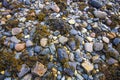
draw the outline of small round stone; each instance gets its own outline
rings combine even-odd
[[[48,44],[47,43],[48,39],[46,38],[42,38],[40,41],[41,46],[44,47]]]
[[[75,24],[75,20],[73,19],[71,19],[67,22],[70,24]]]
[[[34,51],[34,52],[39,53],[41,51],[41,47],[39,46],[35,46]]]
[[[15,50],[18,51],[23,51],[21,50],[25,49],[25,43],[19,43],[15,45]]]
[[[102,37],[102,39],[105,43],[109,43],[110,42],[109,38],[105,37]]]

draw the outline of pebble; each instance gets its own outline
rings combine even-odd
[[[84,80],[84,78],[79,74],[75,75],[77,76],[78,80]]]
[[[50,52],[49,48],[45,48],[45,50],[44,48],[40,54],[45,55],[50,53]]]
[[[89,35],[93,38],[97,37],[95,36],[97,35],[93,32]]]
[[[54,44],[51,44],[49,47],[51,53],[54,54],[55,54],[56,49]]]
[[[27,40],[26,43],[26,47],[30,47],[33,46],[33,42],[31,40]]]
[[[12,35],[17,35],[23,31],[21,30],[23,29],[19,28],[15,27],[17,28],[12,28]]]
[[[88,73],[92,71],[94,68],[93,64],[88,61],[85,61],[81,64],[82,66]]]
[[[60,11],[60,9],[56,3],[55,3],[50,6],[50,7],[53,11],[58,12]]]
[[[98,11],[94,11],[95,18],[96,17],[101,19],[105,19],[107,17],[107,13],[106,12]]]
[[[113,41],[114,46],[115,45],[118,45],[120,42],[120,38],[115,38]]]
[[[86,38],[89,42],[93,41],[93,38],[91,37],[86,37]]]
[[[109,58],[107,61],[108,64],[111,65],[119,62],[113,58]]]
[[[116,36],[117,35],[113,32],[109,32],[111,33],[107,33],[107,37],[111,39],[115,38]]]
[[[98,9],[102,7],[103,5],[99,2],[101,1],[95,0],[90,0],[89,3],[92,7],[94,7]]]
[[[12,42],[16,43],[20,43],[21,41],[20,40],[15,37],[17,36],[12,36],[11,39]]]
[[[10,49],[14,49],[15,45],[14,43],[10,43]]]
[[[74,61],[74,54],[72,53],[70,53],[69,56],[70,61]]]
[[[73,19],[71,19],[67,22],[72,25],[75,24],[75,20]]]
[[[42,38],[40,41],[41,46],[44,47],[47,45],[48,39],[46,38]]]
[[[19,43],[15,45],[15,50],[18,51],[23,51],[21,50],[25,49],[25,43]]]
[[[102,39],[105,43],[109,43],[110,42],[109,38],[105,37],[102,37]]]
[[[63,36],[62,36],[60,37],[59,38],[59,42],[64,45],[68,40],[68,38]]]
[[[71,35],[76,35],[78,33],[77,30],[73,29],[71,29],[70,32]]]
[[[40,77],[44,75],[47,70],[47,69],[42,63],[38,62],[37,61],[35,67],[33,67],[32,72],[32,73],[40,76]]]
[[[35,53],[39,53],[41,51],[41,47],[39,46],[35,46],[34,51]]]
[[[28,74],[26,75],[21,79],[24,80],[32,80],[32,74]]]
[[[97,42],[96,43],[95,42],[93,46],[95,51],[101,51],[103,48],[103,43]]]
[[[28,65],[24,64],[23,64],[21,69],[18,75],[19,79],[20,78],[22,77],[30,71],[30,68],[26,66]]]
[[[69,42],[68,43],[68,44],[72,51],[73,49],[73,52],[76,48],[76,44],[75,41],[71,41]]]
[[[89,52],[93,52],[93,43],[85,43],[84,46],[85,50]]]
[[[59,58],[60,62],[64,62],[63,63],[69,60],[68,54],[67,53],[65,49],[63,48],[58,48],[57,52],[58,54],[58,60]]]

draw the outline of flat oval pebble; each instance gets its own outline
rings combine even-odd
[[[19,43],[15,45],[15,50],[18,51],[23,51],[21,50],[25,49],[25,43]]]

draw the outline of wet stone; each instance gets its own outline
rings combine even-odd
[[[68,54],[67,53],[65,49],[63,48],[58,48],[57,52],[58,54],[58,58],[60,61],[61,62],[65,62],[69,60]]]
[[[12,28],[12,35],[16,35],[22,32],[22,29],[20,28]]]
[[[21,69],[18,75],[19,79],[20,78],[22,77],[30,71],[30,68],[26,66],[28,65],[24,64],[23,64]]]
[[[92,65],[89,61],[85,61],[81,64],[82,66],[88,73],[93,70],[94,67],[93,64]]]
[[[47,70],[47,69],[44,65],[39,62],[37,62],[35,66],[32,70],[32,73],[40,76],[40,77],[44,75]]]
[[[85,50],[89,52],[93,52],[93,43],[85,43],[84,46]]]
[[[33,46],[33,42],[31,40],[27,40],[26,43],[26,47],[30,47]]]
[[[101,51],[103,48],[103,43],[99,43],[101,42],[97,43],[94,43],[93,47],[94,45],[94,50],[97,51]]]
[[[35,53],[39,53],[41,51],[41,47],[39,46],[35,46],[34,51]]]
[[[25,49],[25,43],[19,43],[15,45],[15,50],[18,51],[23,51],[21,50]]]

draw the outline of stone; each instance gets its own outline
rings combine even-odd
[[[25,49],[25,43],[19,43],[15,45],[15,50],[18,51],[23,51],[21,50]]]
[[[113,22],[109,19],[107,19],[106,22],[107,25],[111,25],[112,23]]]
[[[34,51],[35,53],[39,53],[41,51],[41,47],[39,46],[35,46]]]
[[[95,51],[101,51],[103,48],[103,43],[100,42],[96,42],[96,44],[95,42],[93,46]]]
[[[115,38],[116,36],[117,35],[113,32],[109,32],[111,33],[107,33],[107,37],[111,39]]]
[[[89,35],[93,38],[97,37],[95,36],[97,35],[93,32]]]
[[[45,50],[44,48],[40,54],[45,55],[50,53],[50,52],[49,48],[45,48]]]
[[[33,42],[31,40],[27,40],[26,43],[26,47],[30,47],[33,46]]]
[[[47,45],[48,39],[46,38],[42,38],[40,41],[41,46],[44,47]]]
[[[40,77],[44,75],[47,70],[47,69],[42,63],[38,62],[36,62],[36,64],[34,68],[33,68],[31,72],[35,74],[40,76]]]
[[[75,24],[75,20],[73,19],[71,19],[67,22],[72,25]]]
[[[102,37],[102,39],[105,43],[109,43],[110,42],[109,38],[105,37]]]
[[[105,19],[107,17],[107,13],[106,12],[98,11],[94,11],[95,18],[96,17],[101,19]]]
[[[32,74],[28,74],[26,75],[21,79],[24,80],[32,80]]]
[[[58,48],[57,53],[58,59],[61,60],[59,61],[63,63],[69,60],[68,54],[67,53],[65,49],[63,48]]]
[[[103,6],[100,1],[96,0],[90,0],[88,3],[93,7],[97,8],[98,9],[102,7]]]
[[[13,16],[10,15],[5,16],[8,18],[6,19],[9,19]]]
[[[70,53],[69,56],[70,61],[74,61],[74,54],[72,53]]]
[[[11,39],[12,42],[17,43],[22,42],[20,40],[15,37],[17,36],[12,36]]]
[[[10,43],[10,49],[14,49],[15,45],[14,43]]]
[[[108,64],[111,65],[119,62],[113,58],[109,58],[107,61]]]
[[[53,11],[58,12],[60,11],[60,9],[56,3],[55,3],[50,6],[50,7]]]
[[[19,79],[20,78],[22,77],[30,71],[30,68],[25,64],[23,64],[21,69],[18,75]]]
[[[76,50],[76,45],[75,41],[71,41],[69,42],[68,43],[68,44],[71,50]]]
[[[92,71],[94,68],[93,64],[88,61],[85,61],[81,64],[82,66],[88,73]]]
[[[19,28],[15,27],[17,28],[12,28],[12,35],[17,35],[22,32],[22,28]]]
[[[93,43],[85,43],[84,46],[85,50],[89,52],[93,52]]]
[[[120,38],[116,38],[113,40],[113,44],[117,46],[120,42]]]
[[[54,44],[52,44],[49,46],[50,52],[50,53],[55,54],[56,48]]]
[[[70,32],[71,35],[76,35],[78,33],[77,30],[73,29],[71,29]]]
[[[91,37],[86,37],[86,38],[89,42],[93,41],[93,38]]]
[[[79,74],[75,75],[77,76],[78,80],[84,80],[84,78]]]
[[[59,36],[59,41],[61,44],[65,44],[68,40],[68,38],[63,36],[61,36],[60,38]]]

